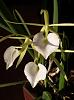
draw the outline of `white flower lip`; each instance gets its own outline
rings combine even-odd
[[[43,41],[45,40],[45,38],[42,32],[41,33],[37,33],[34,37],[33,39],[34,49],[38,52],[46,59],[48,58],[48,56],[54,52],[55,52],[55,51],[59,46],[60,39],[58,35],[59,34],[53,33],[49,33],[47,37],[47,42]]]
[[[13,64],[15,60],[19,55],[19,52],[17,48],[16,50],[16,46],[12,46],[8,47],[4,53],[4,60],[6,64],[6,69],[10,68]]]
[[[59,39],[60,41],[58,34],[54,33],[49,33],[47,37],[48,41],[51,46],[55,46],[58,47],[59,45]]]
[[[47,71],[44,65],[40,64],[36,65],[34,62],[30,62],[26,64],[25,67],[24,72],[28,80],[33,88],[35,87],[40,80],[44,80],[46,77]]]

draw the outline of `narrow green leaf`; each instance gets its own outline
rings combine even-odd
[[[52,100],[52,97],[50,93],[46,91],[44,91],[42,96],[42,100]]]
[[[24,36],[25,37],[19,36],[21,37],[15,36],[17,37],[8,37],[11,39],[24,39],[24,41],[26,37]]]
[[[16,14],[14,9],[13,12],[13,13],[15,21],[16,24],[15,24],[10,21],[7,22],[14,24],[12,25],[15,25],[15,27],[18,33],[27,35],[27,32],[25,28],[24,27],[24,26],[19,17],[17,14],[17,12]],[[22,24],[17,24],[20,22]]]
[[[54,0],[54,4],[53,17],[53,24],[57,24],[58,22],[58,1],[56,0]],[[54,27],[56,26],[53,26],[54,31],[57,32],[58,32],[58,26]]]
[[[61,73],[63,72],[60,72],[59,83],[59,91],[63,89],[65,84],[65,79],[63,74]],[[64,71],[64,65],[61,61],[61,66]]]
[[[39,57],[39,63],[44,64],[45,60],[44,62],[44,57],[43,56],[39,54],[39,55],[38,59]]]
[[[0,84],[0,88],[2,88],[12,86],[23,84],[24,84],[24,81],[17,81],[19,82],[14,82],[10,83]]]
[[[18,11],[16,9],[15,11],[16,13],[20,19],[23,24],[24,27],[29,35],[31,35],[31,34],[26,24],[25,23],[25,22]]]
[[[16,34],[12,34],[8,35],[4,37],[0,38],[0,42],[2,42],[7,39],[11,36],[14,36]]]
[[[12,32],[12,33],[16,33],[15,29],[11,24],[6,21],[7,20],[5,16],[4,16],[2,12],[0,12],[0,15],[5,22],[8,26]]]
[[[0,22],[0,27],[6,30],[11,33],[13,32],[7,27],[1,23]]]
[[[4,2],[4,0],[0,0],[0,12],[4,13],[3,14],[3,16],[4,14],[7,19],[11,19],[12,17],[12,15],[7,7]]]
[[[64,87],[65,81],[64,76],[60,71],[59,83],[59,91],[63,89]]]
[[[18,20],[14,10],[13,11],[14,18],[18,23]]]
[[[32,58],[34,59],[34,54],[33,50],[29,49],[28,50],[28,51]]]
[[[24,23],[20,22],[17,22],[6,20],[9,24],[10,23],[18,25],[18,24],[21,25],[26,24],[26,25],[39,26],[40,27],[41,25],[41,27],[45,25],[43,24],[31,23],[26,23],[22,22]],[[55,24],[51,24],[48,26],[55,26]],[[60,25],[59,23],[58,25]]]
[[[14,33],[15,35],[19,33],[16,31],[16,29],[15,25],[11,24],[12,23],[7,22],[7,19],[13,21],[14,20],[15,22],[14,18],[15,19],[14,17],[10,12],[4,3],[3,0],[0,0],[0,27],[6,30],[11,33]],[[22,44],[22,40],[18,40],[21,42]]]
[[[69,27],[74,26],[74,23],[60,23],[58,24],[51,24],[48,26],[61,26],[59,27],[64,26],[71,26]],[[36,24],[34,24],[32,22],[31,26],[32,24],[34,25]]]
[[[12,24],[12,25],[6,21],[8,19],[8,20],[14,20],[14,18],[13,15],[10,13],[9,9],[6,7],[5,3],[3,2],[3,0],[0,0],[0,16],[4,21],[3,23],[1,22],[0,23],[2,23],[4,25],[7,24],[8,27],[11,30],[11,33],[16,33],[15,29]],[[6,28],[4,28],[5,30]],[[9,31],[7,30],[7,31]],[[5,23],[4,22],[5,22]]]

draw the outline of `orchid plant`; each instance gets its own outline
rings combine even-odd
[[[2,13],[3,12],[0,12],[0,16],[5,23],[7,24],[6,26],[1,23],[0,26],[1,27],[12,33],[12,34],[1,38],[0,41],[1,42],[6,39],[8,38],[13,39],[18,39],[23,44],[19,46],[12,46],[8,47],[4,53],[4,60],[6,64],[6,69],[9,69],[13,64],[17,57],[18,59],[16,66],[17,68],[22,61],[25,55],[27,50],[32,57],[33,59],[34,60],[27,63],[24,68],[24,73],[26,77],[30,84],[31,84],[32,88],[35,88],[39,83],[45,87],[45,89],[47,85],[48,85],[52,87],[54,91],[54,93],[61,90],[64,86],[65,80],[68,81],[66,74],[64,70],[64,65],[63,61],[65,61],[64,56],[65,58],[65,52],[74,52],[70,50],[64,50],[63,45],[63,41],[65,37],[64,33],[59,33],[58,30],[58,26],[67,26],[72,25],[73,27],[73,24],[65,24],[67,23],[62,24],[58,24],[58,7],[57,0],[54,0],[54,11],[53,24],[49,24],[49,15],[47,10],[41,10],[41,14],[44,14],[44,19],[45,23],[44,25],[40,24],[29,23],[25,23],[23,19],[17,10],[15,10],[15,16],[16,14],[19,18],[21,22],[21,23],[12,22],[7,20]],[[28,34],[29,35],[24,35],[18,34],[15,30],[12,25],[14,24],[22,24],[26,30]],[[29,25],[33,25],[42,26],[41,30],[31,38],[31,34],[29,30],[28,29],[27,24]],[[55,86],[53,78],[54,76],[56,77],[58,73],[59,77],[59,89],[56,89]],[[55,67],[53,72],[51,72],[53,64],[54,62],[56,67]],[[59,57],[55,55],[59,53],[60,51],[60,60],[57,58]],[[45,97],[48,98],[46,97],[50,98],[50,96],[48,97],[49,96],[45,94]],[[47,99],[43,99],[46,100],[48,100]],[[62,39],[61,37],[62,35]]]

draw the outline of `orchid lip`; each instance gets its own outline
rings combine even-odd
[[[24,72],[28,80],[33,88],[35,87],[40,80],[44,80],[46,77],[47,71],[44,65],[40,64],[37,65],[33,62],[29,62],[29,63],[25,65],[25,67]]]
[[[45,38],[42,32],[40,33],[38,33],[34,36],[33,41],[34,49],[39,53],[46,59],[48,58],[48,56],[54,52],[55,52],[56,48],[57,50],[59,46],[60,39],[58,35],[59,34],[53,33],[49,33],[47,37],[48,38]]]
[[[17,47],[15,46],[12,46],[8,47],[4,53],[4,60],[6,64],[6,69],[10,68],[13,64],[15,60],[19,55],[19,50],[15,48]]]

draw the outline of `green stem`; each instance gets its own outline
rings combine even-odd
[[[1,42],[12,36],[15,36],[14,32],[13,34],[8,35],[1,38],[0,41]]]
[[[54,7],[53,14],[53,24],[57,24],[58,22],[58,1],[56,0],[52,1],[55,3],[53,3],[54,5],[53,9]],[[58,32],[58,25],[57,27],[53,26],[53,29],[56,31],[54,32]]]
[[[59,23],[57,24],[51,24],[48,26],[74,26],[74,23]]]
[[[74,50],[63,50],[63,52],[68,53],[74,53]],[[62,50],[58,49],[54,52],[62,52],[60,51]]]
[[[57,24],[51,24],[48,26],[74,26],[74,23],[59,23]],[[26,25],[30,25],[37,26],[46,26],[43,24],[31,23],[25,23]],[[4,20],[8,22],[8,23],[17,24],[25,24],[23,23],[21,23],[13,22],[8,20]]]
[[[9,23],[16,24],[20,25],[23,24],[36,26],[44,26],[44,24],[40,24],[34,23],[26,23],[22,22],[24,23],[19,22],[21,23],[14,22],[7,20],[5,20]]]
[[[0,84],[0,88],[11,86],[20,85],[20,84],[24,84],[24,81],[17,81],[19,82],[14,82],[10,83]]]

